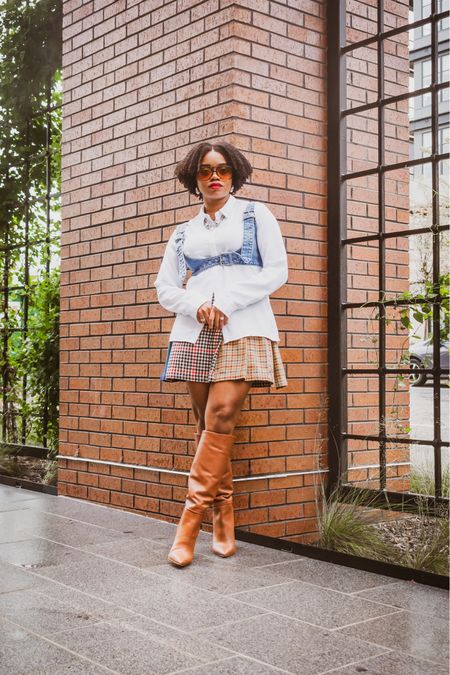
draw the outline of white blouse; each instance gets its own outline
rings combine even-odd
[[[196,318],[198,308],[205,302],[211,300],[214,292],[214,303],[229,319],[223,330],[224,343],[247,336],[262,336],[279,342],[279,335],[269,298],[270,294],[286,283],[288,275],[287,255],[277,220],[263,203],[255,201],[255,215],[257,226],[257,243],[263,263],[263,268],[251,265],[218,265],[208,268],[189,278],[184,289],[179,277],[174,231],[168,241],[159,272],[154,283],[160,304],[166,309],[177,314],[168,340],[195,342],[204,326]],[[217,227],[209,229],[204,226],[205,213],[203,206],[195,217],[189,221],[185,231],[184,253],[189,257],[197,259],[206,258],[239,250],[243,242],[243,212],[249,202],[230,195],[226,203],[216,214]]]

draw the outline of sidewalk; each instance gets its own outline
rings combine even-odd
[[[120,673],[139,675],[186,673],[194,675],[265,675],[275,673],[355,675],[361,673],[395,675],[446,675],[448,671],[448,592],[238,541],[237,555],[221,560],[210,551],[211,534],[200,532],[192,565],[180,570],[166,560],[175,532],[175,525],[94,504],[0,485],[0,673],[44,675]]]

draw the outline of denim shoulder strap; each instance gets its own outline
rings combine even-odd
[[[256,222],[254,210],[254,202],[249,202],[245,209],[243,216],[243,225],[244,229],[243,236],[243,242],[240,254],[245,263],[250,263],[252,259],[254,243],[256,239]]]
[[[178,264],[178,272],[181,282],[185,279],[187,272],[186,263],[183,251],[183,247],[185,238],[185,233],[188,222],[185,222],[177,225],[175,232],[175,241]]]

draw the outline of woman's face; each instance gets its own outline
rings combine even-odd
[[[215,172],[211,176],[204,180],[197,178],[197,186],[205,201],[211,201],[216,199],[223,200],[230,193],[232,186],[232,170],[229,176],[219,175]],[[212,150],[203,156],[199,164],[199,168],[206,166],[214,169],[221,165],[229,166],[228,162],[220,152]]]

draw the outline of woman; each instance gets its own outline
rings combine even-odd
[[[195,455],[189,475],[186,502],[168,558],[174,565],[182,567],[191,563],[203,515],[208,506],[213,506],[213,551],[224,558],[235,553],[232,475],[230,458],[238,415],[251,386],[287,386],[278,346],[279,336],[268,296],[287,281],[287,256],[277,221],[265,204],[235,199],[233,195],[246,182],[253,169],[242,153],[228,142],[204,143],[194,147],[176,167],[175,174],[188,191],[203,200],[203,206],[193,219],[178,226],[169,240],[155,284],[160,304],[177,315],[169,339],[169,347],[162,381],[187,381],[197,426]],[[184,289],[182,283],[189,269],[191,275]]]

